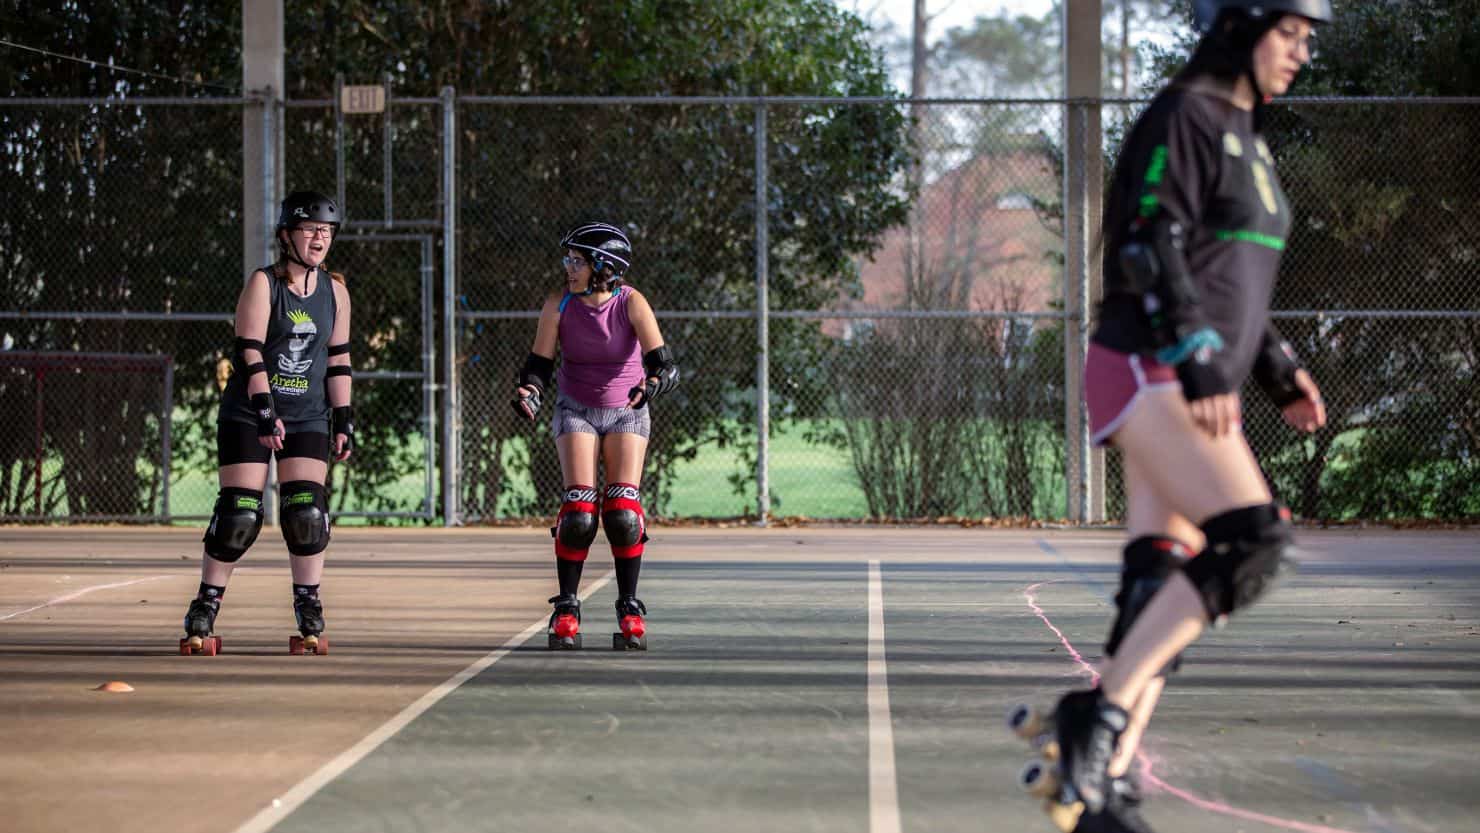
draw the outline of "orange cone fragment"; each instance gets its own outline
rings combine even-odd
[[[109,692],[122,693],[131,692],[135,689],[124,681],[109,681],[97,687],[94,690]]]

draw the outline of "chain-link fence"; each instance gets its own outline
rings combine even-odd
[[[384,116],[344,116],[331,101],[294,101],[275,109],[287,150],[278,182],[341,194],[349,221],[329,260],[352,290],[359,448],[349,467],[336,468],[335,509],[342,514],[481,522],[553,514],[561,481],[546,410],[534,426],[516,419],[508,403],[544,297],[560,285],[558,238],[569,226],[598,216],[626,225],[637,249],[630,283],[649,298],[684,371],[683,385],[656,405],[644,490],[657,515],[712,517],[768,514],[825,518],[1076,517],[1072,470],[1079,385],[1067,362],[1084,330],[1064,263],[1065,172],[1090,153],[1108,165],[1114,139],[1140,104],[1105,104],[1103,147],[1067,148],[1062,126],[1071,102],[815,99],[538,99],[451,97],[390,100]],[[88,365],[67,370],[75,389],[36,418],[38,376],[17,360],[3,366],[0,518],[203,518],[214,496],[214,413],[241,268],[241,117],[243,102],[0,102],[7,205],[0,323],[9,350],[141,354],[173,358],[172,402],[161,409],[161,377],[124,384],[122,368]],[[1247,431],[1278,492],[1305,518],[1475,517],[1480,514],[1477,257],[1480,220],[1470,208],[1480,183],[1480,101],[1290,101],[1271,108],[1269,136],[1297,213],[1276,298],[1276,322],[1310,366],[1331,408],[1331,427],[1310,437],[1289,430],[1252,389],[1246,398]],[[1121,513],[1120,470],[1112,452],[1103,472],[1108,516]],[[107,426],[121,442],[88,441],[89,426]],[[51,373],[41,393],[63,395]]]

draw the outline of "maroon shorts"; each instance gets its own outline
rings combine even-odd
[[[1091,342],[1087,353],[1084,371],[1084,394],[1089,414],[1092,441],[1097,445],[1106,445],[1111,435],[1125,422],[1143,391],[1169,387],[1181,389],[1174,368],[1160,363],[1151,357],[1118,352]]]

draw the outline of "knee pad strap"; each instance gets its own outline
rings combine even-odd
[[[292,555],[303,556],[316,555],[324,551],[330,540],[330,524],[326,490],[323,484],[302,480],[284,482],[281,487],[281,501],[280,522],[285,543]]]
[[[1202,525],[1207,541],[1207,549],[1184,565],[1184,572],[1202,597],[1211,622],[1218,623],[1235,611],[1246,608],[1260,598],[1283,572],[1293,569],[1294,563],[1288,558],[1288,550],[1293,542],[1288,510],[1278,504],[1271,503],[1232,510],[1209,519]]]
[[[596,500],[598,495],[592,486],[577,485],[566,488],[557,522],[550,532],[554,538],[557,558],[574,561],[584,561],[597,532]]]
[[[239,560],[254,542],[263,524],[262,491],[235,487],[223,487],[219,491],[209,526],[203,538],[205,552],[216,560],[229,563]]]
[[[1142,536],[1131,541],[1124,549],[1120,588],[1115,598],[1117,613],[1105,646],[1105,656],[1114,657],[1122,641],[1149,602],[1161,588],[1171,574],[1181,568],[1190,555],[1188,549],[1174,539],[1163,536]],[[1176,670],[1180,665],[1181,658],[1179,654],[1163,672]]]
[[[606,540],[612,544],[612,554],[618,558],[636,558],[642,555],[643,547],[647,542],[647,517],[642,510],[642,495],[632,483],[611,483],[606,488],[606,496],[601,503],[601,522],[606,525]]]

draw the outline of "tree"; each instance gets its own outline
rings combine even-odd
[[[822,0],[644,0],[619,4],[566,0],[544,3],[352,0],[324,4],[288,1],[286,72],[291,97],[327,97],[337,72],[363,84],[389,74],[400,96],[431,96],[450,84],[462,95],[888,95],[881,57],[866,44],[859,21]],[[753,110],[747,106],[530,106],[459,105],[460,301],[470,307],[534,309],[556,280],[559,234],[576,222],[601,215],[629,225],[638,255],[631,280],[661,309],[750,310],[754,296]],[[240,154],[190,152],[236,141],[230,124],[165,121],[153,107],[102,133],[41,114],[7,121],[6,193],[23,195],[9,204],[4,230],[7,293],[84,231],[81,259],[67,262],[68,282],[49,270],[30,295],[6,297],[9,308],[118,308],[117,281],[101,279],[118,263],[149,278],[128,284],[135,309],[228,310],[239,287],[236,209]],[[812,307],[836,296],[882,229],[903,221],[904,201],[891,186],[906,161],[903,117],[890,106],[775,106],[768,112],[770,291],[775,306]],[[507,405],[510,376],[532,341],[527,327],[489,324],[462,333],[465,458],[473,469],[462,498],[470,514],[547,510],[558,492],[559,476],[546,434],[515,423]],[[663,406],[648,461],[660,511],[672,464],[706,444],[744,444],[752,435],[754,351],[732,346],[755,342],[750,321],[666,320],[665,334],[686,369],[684,384]],[[234,77],[239,61],[239,22],[211,18],[192,7],[82,11],[69,7],[29,18],[22,42],[177,74]],[[372,257],[346,251],[357,316],[356,360],[389,362],[417,349],[395,318],[415,306],[412,269],[388,271]],[[402,473],[370,450],[420,430],[401,398],[370,385],[356,393],[363,439],[355,476],[385,484]],[[288,179],[326,189],[332,181],[332,119],[291,108],[287,113]],[[422,114],[397,122],[398,185],[412,190],[431,211],[438,153],[435,121]],[[820,337],[815,327],[785,322],[772,331],[778,394],[808,403],[821,384],[801,367]],[[117,91],[77,65],[41,62],[11,86],[26,95],[99,95]],[[209,419],[214,358],[229,332],[208,347],[143,340],[133,346],[170,353],[189,369],[202,421]],[[100,345],[102,327],[55,327],[26,333],[28,345]],[[511,505],[506,457],[523,448],[535,477],[535,500]],[[348,214],[374,204],[379,170],[350,170]],[[33,197],[34,184],[76,169],[76,181]],[[130,96],[158,90],[151,82],[125,88]],[[142,213],[155,223],[125,223]]]

